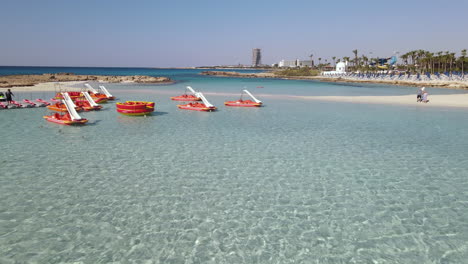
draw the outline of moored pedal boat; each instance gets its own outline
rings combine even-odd
[[[102,108],[102,106],[101,105],[91,106],[89,102],[84,100],[76,100],[75,103],[77,106],[85,111],[101,110]]]
[[[201,101],[201,99],[193,95],[185,94],[183,95],[171,97],[171,100],[178,101]]]
[[[262,102],[253,96],[249,91],[245,90],[244,89],[242,94],[241,92],[241,97],[239,100],[233,101],[227,101],[224,103],[226,106],[243,107],[260,107],[262,106]],[[249,95],[254,101],[250,100],[243,100],[242,97],[243,93],[245,93]]]
[[[76,99],[80,97],[81,97],[81,92],[78,92],[72,91],[70,92],[66,92],[69,96],[72,99]],[[63,92],[59,92],[55,95],[54,99],[60,99],[58,100],[64,99],[63,94]]]
[[[96,103],[100,104],[105,103],[109,102],[108,101],[108,99],[105,95],[99,94],[93,94],[91,93],[90,95]]]
[[[47,121],[59,124],[66,125],[79,125],[84,124],[88,122],[88,120],[83,118],[82,119],[72,120],[72,119],[68,113],[61,115],[58,113],[53,113],[52,115],[48,115],[44,116],[44,119],[48,120]]]
[[[99,86],[100,91],[92,87],[90,84],[86,83],[85,82],[85,87],[87,87],[89,93],[96,103],[105,103],[109,100],[115,100],[115,97],[111,95],[105,87],[101,85],[102,86]]]
[[[67,112],[67,109],[64,103],[56,103],[49,105],[46,107],[50,110],[60,112]],[[84,110],[83,109],[83,108],[78,106],[74,106],[75,110],[79,112]]]
[[[103,109],[102,108],[102,106],[97,104],[91,97],[88,92],[83,92],[84,100],[83,99],[77,100],[75,100],[76,105],[82,108],[86,111],[97,110]]]
[[[185,104],[183,105],[177,105],[179,109],[191,110],[198,111],[204,111],[211,112],[216,110],[217,108],[209,102],[208,101],[200,91],[198,94],[197,92],[197,96],[202,99],[202,103],[198,102]]]
[[[80,116],[73,107],[72,104],[71,99],[68,97],[64,97],[67,98],[62,101],[62,102],[65,106],[67,110],[67,113],[62,115],[58,113],[54,113],[51,115],[47,115],[43,117],[45,119],[50,122],[51,122],[64,125],[79,125],[84,124],[89,121],[88,120]]]
[[[182,105],[178,105],[177,104],[178,108],[187,110],[202,111],[215,111],[217,108],[213,106],[208,107],[203,103],[190,103]]]
[[[226,101],[224,104],[227,106],[245,107],[259,107],[263,105],[261,103],[257,103],[250,100],[237,100],[235,101]]]
[[[201,101],[201,99],[202,98],[198,97],[198,93],[194,91],[192,87],[188,86],[187,85],[185,92],[187,92],[188,89],[192,94],[189,94],[185,93],[185,94],[178,96],[171,97],[171,100],[178,101]]]

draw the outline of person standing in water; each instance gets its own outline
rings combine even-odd
[[[9,88],[6,93],[5,93],[7,101],[7,102],[9,105],[12,101],[12,96],[14,96],[14,95]]]

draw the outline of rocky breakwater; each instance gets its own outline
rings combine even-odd
[[[95,75],[76,75],[72,73],[58,73],[56,74],[28,75],[16,75],[0,76],[0,88],[19,87],[29,86],[33,86],[40,83],[55,82],[89,81],[94,81],[114,83],[122,83],[126,82],[131,83],[170,83],[174,82],[170,78],[164,77],[140,76],[142,75],[128,76],[117,76]]]
[[[230,77],[249,78],[276,78],[279,77],[270,72],[254,73],[242,73],[236,72],[218,71],[204,71],[199,74],[206,75],[217,76]]]

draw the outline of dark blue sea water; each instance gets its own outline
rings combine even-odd
[[[0,76],[7,75],[30,74],[59,73],[67,72],[68,73],[73,73],[79,75],[117,75],[121,76],[136,75],[161,76],[173,77],[182,76],[190,76],[197,75],[203,71],[208,71],[205,69],[167,69],[145,68],[126,68],[104,67],[46,67],[22,66],[18,67],[14,66],[0,66]],[[248,73],[262,72],[262,70],[254,70],[247,69],[243,70],[234,70],[238,72],[250,72]],[[215,69],[218,71],[235,71],[231,69],[227,70],[221,69]]]

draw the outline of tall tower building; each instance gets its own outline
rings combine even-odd
[[[261,64],[261,49],[257,48],[254,48],[252,52],[252,66],[255,67],[259,67]]]

